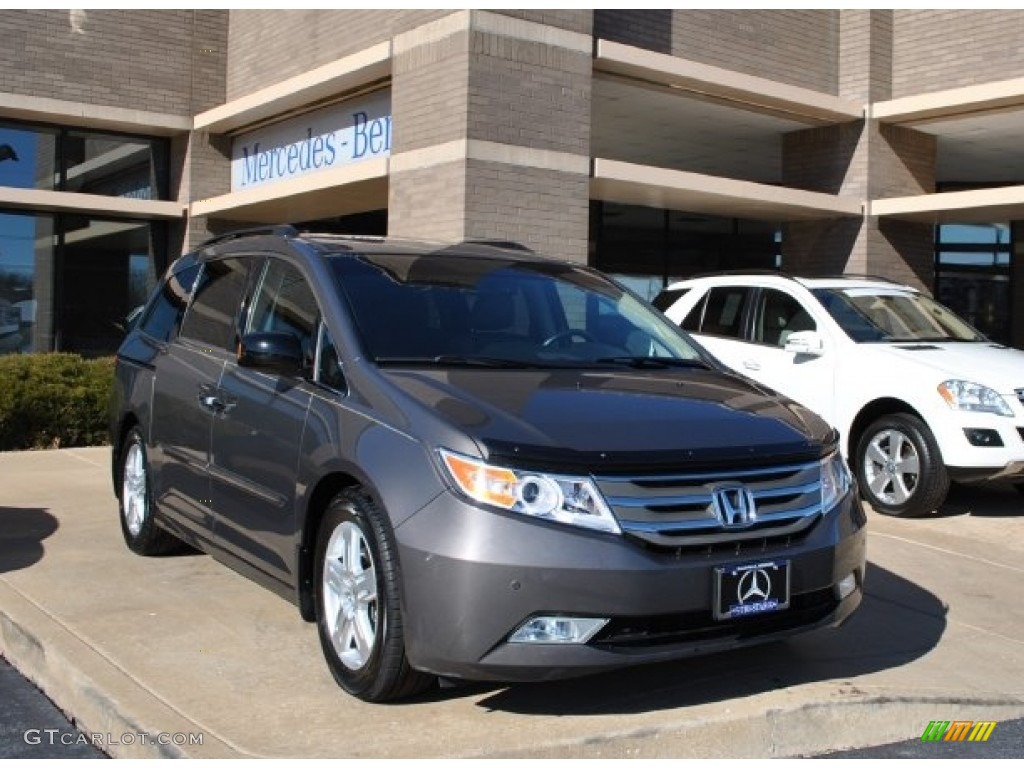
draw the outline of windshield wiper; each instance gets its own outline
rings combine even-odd
[[[382,365],[418,365],[514,369],[533,369],[550,367],[537,363],[528,361],[482,356],[438,355],[430,357],[377,357],[375,362]]]
[[[594,362],[601,363],[606,363],[622,365],[634,368],[643,368],[662,369],[674,367],[697,368],[707,369],[711,366],[699,359],[690,359],[659,356],[616,356],[612,357],[599,358]]]

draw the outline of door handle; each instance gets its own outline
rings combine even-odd
[[[216,395],[202,394],[198,398],[200,406],[215,413],[219,413],[225,410],[225,404]]]
[[[757,361],[751,360],[745,360],[742,364],[744,368],[750,370],[757,371],[761,369],[761,365]]]

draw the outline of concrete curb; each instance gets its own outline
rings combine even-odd
[[[12,666],[33,682],[83,731],[99,741],[97,747],[116,758],[156,758],[179,757],[223,758],[255,757],[227,742],[162,701],[156,693],[147,689],[90,645],[5,582],[0,579],[0,652]],[[203,733],[201,745],[179,746],[174,743],[159,744],[161,732],[166,735]]]
[[[450,757],[525,758],[703,758],[727,756],[739,758],[798,757],[894,742],[917,737],[930,720],[999,720],[1024,716],[1024,700],[1012,697],[968,698],[944,694],[904,697],[867,694],[857,691],[841,699],[772,707],[760,714],[739,713],[630,730],[508,751],[490,751],[485,743],[480,750]],[[0,579],[0,651],[15,668],[38,685],[83,731],[101,739],[99,747],[115,758],[221,758],[260,757],[223,738],[171,706],[79,636],[5,582]],[[203,734],[202,745],[159,744],[159,734]],[[833,686],[821,686],[821,697],[837,696]],[[920,731],[908,734],[907,723],[920,723]]]

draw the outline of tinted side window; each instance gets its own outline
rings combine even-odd
[[[181,335],[218,349],[233,350],[236,342],[236,322],[247,279],[248,260],[239,258],[207,262],[201,274],[192,303],[184,319]]]
[[[160,286],[140,324],[140,329],[150,336],[163,341],[169,341],[178,328],[187,306],[188,300],[200,268],[197,263],[175,274],[170,275]]]
[[[742,323],[745,309],[750,297],[751,289],[742,287],[716,287],[709,291],[700,325],[700,333],[738,338],[743,338],[743,328]]]
[[[684,330],[695,333],[699,332],[708,296],[705,292],[705,295],[694,305],[681,322],[680,325]]]
[[[347,386],[337,350],[326,327],[321,324],[321,335],[319,363],[316,374],[316,381],[338,392],[345,392]]]
[[[664,311],[671,307],[675,302],[686,294],[691,288],[681,288],[677,289],[664,289],[652,302],[653,306],[659,310]]]
[[[763,289],[759,315],[755,327],[754,340],[761,343],[782,347],[791,334],[797,331],[817,330],[814,321],[797,300],[788,294],[774,289]]]
[[[319,312],[315,298],[306,280],[296,268],[280,260],[272,259],[268,261],[253,304],[248,331],[261,332],[281,332],[293,334],[301,342],[307,367],[312,367],[315,350],[315,333]]]

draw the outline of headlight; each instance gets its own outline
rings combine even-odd
[[[1013,412],[1002,396],[992,389],[973,382],[958,380],[946,380],[938,386],[938,392],[951,408],[964,411],[985,412],[1006,416],[1013,416]]]
[[[826,512],[836,505],[845,495],[849,491],[851,484],[851,474],[848,466],[840,452],[836,451],[821,461],[820,475],[821,481],[822,509]]]
[[[479,460],[452,453],[443,449],[439,451],[443,463],[456,486],[468,497],[481,503],[531,516],[616,534],[621,532],[618,524],[600,493],[589,478],[555,475],[517,470],[490,465]]]

